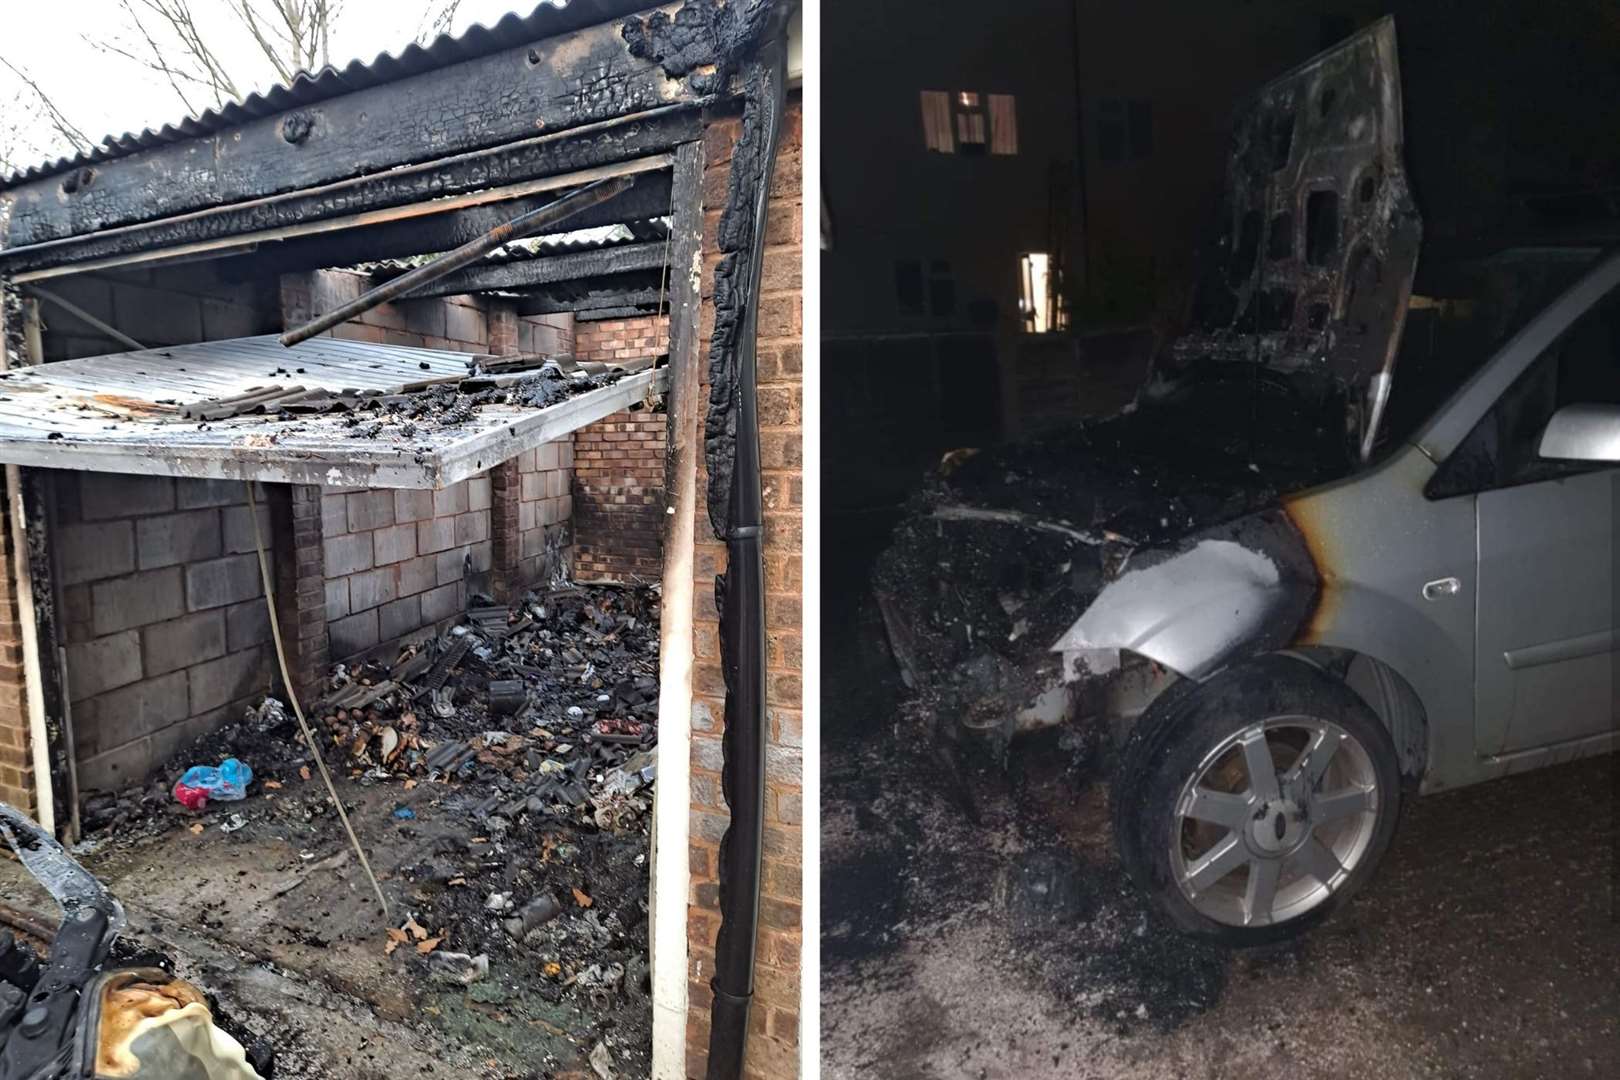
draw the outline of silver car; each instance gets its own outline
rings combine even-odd
[[[1159,352],[1149,383],[1125,412],[1034,443],[952,458],[901,526],[876,575],[880,608],[903,677],[952,737],[992,751],[1023,731],[1064,722],[1109,733],[1117,750],[1113,800],[1117,847],[1133,878],[1184,931],[1241,945],[1281,939],[1312,925],[1367,882],[1393,836],[1402,799],[1615,749],[1616,493],[1620,480],[1620,258],[1577,246],[1525,248],[1455,259],[1426,251],[1401,161],[1401,108],[1393,24],[1387,19],[1264,88],[1237,119],[1224,207],[1187,332]]]

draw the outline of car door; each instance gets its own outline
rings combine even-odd
[[[1510,753],[1600,734],[1613,726],[1616,634],[1614,515],[1620,468],[1614,463],[1547,460],[1539,455],[1541,433],[1556,410],[1572,404],[1620,404],[1620,302],[1613,293],[1577,319],[1507,392],[1470,439],[1494,444],[1495,482],[1477,494],[1478,546],[1476,686],[1477,747],[1484,754]]]

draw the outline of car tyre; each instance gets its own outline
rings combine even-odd
[[[1296,656],[1271,655],[1235,666],[1201,684],[1185,681],[1160,697],[1135,726],[1122,751],[1111,796],[1117,847],[1130,876],[1181,931],[1237,947],[1288,940],[1317,924],[1366,884],[1392,839],[1400,809],[1401,785],[1397,755],[1389,732],[1363,700],[1343,683]]]

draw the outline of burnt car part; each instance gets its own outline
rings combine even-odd
[[[721,923],[716,943],[708,1080],[733,1080],[741,1075],[754,981],[763,839],[766,728],[763,539],[764,524],[756,382],[758,304],[771,184],[785,105],[786,49],[781,25],[744,68],[746,91],[741,135],[733,153],[727,206],[720,223],[718,244],[723,256],[715,272],[715,326],[710,349],[711,400],[705,433],[711,524],[727,545],[727,570],[715,580],[725,687],[722,786],[731,817],[719,850],[718,882]]]
[[[1370,459],[1392,387],[1395,361],[1421,241],[1421,222],[1407,181],[1402,155],[1402,97],[1393,17],[1387,17],[1261,88],[1236,118],[1227,164],[1225,195],[1197,283],[1191,327],[1156,358],[1150,393],[1178,384],[1199,368],[1217,365],[1257,366],[1287,376],[1326,407],[1339,412],[1345,451],[1357,462]]]
[[[201,991],[159,969],[105,970],[110,950],[126,922],[122,906],[44,830],[16,808],[0,802],[0,831],[23,866],[57,900],[63,921],[51,936],[49,956],[43,966],[28,964],[27,947],[11,940],[0,962],[0,1080],[97,1080],[114,1077],[130,1080],[166,1080],[178,1076],[197,1076],[215,1080],[261,1080],[239,1043],[215,1025]]]

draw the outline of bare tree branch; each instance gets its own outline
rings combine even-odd
[[[424,44],[437,37],[450,31],[462,0],[438,0],[437,6],[430,4],[424,12],[422,25],[416,37],[417,44]]]
[[[87,152],[94,146],[93,140],[69,120],[56,105],[53,100],[27,72],[0,56],[0,63],[25,83],[45,110],[45,115],[51,127],[78,152]]]

